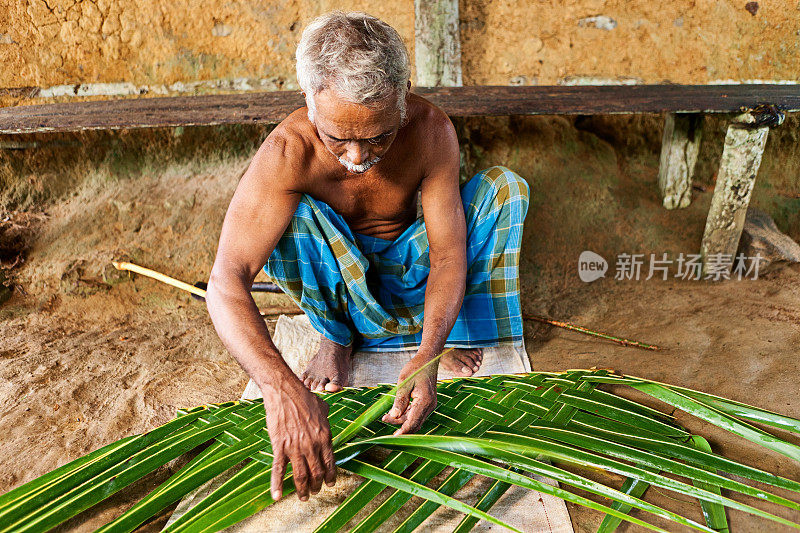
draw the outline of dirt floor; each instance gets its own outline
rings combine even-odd
[[[199,157],[209,145],[228,146],[219,140],[196,142],[197,151],[183,151],[174,131],[141,134],[136,141],[122,134],[64,137],[59,142],[76,142],[77,158],[91,160],[76,170],[45,167],[55,155],[8,155],[3,196],[7,228],[15,221],[17,253],[0,256],[7,284],[14,287],[9,300],[0,305],[0,425],[4,430],[0,455],[0,494],[107,443],[168,421],[178,408],[238,398],[248,379],[218,340],[203,305],[183,293],[146,278],[116,273],[109,261],[125,258],[191,282],[206,279],[212,262],[221,221],[231,194],[264,131],[250,130],[245,143],[238,130],[207,130],[241,146],[228,157]],[[614,280],[614,256],[624,253],[697,253],[721,144],[721,132],[713,121],[701,154],[695,197],[689,209],[669,212],[661,208],[656,187],[659,131],[660,117],[596,120],[541,117],[526,119],[483,119],[464,124],[471,142],[466,161],[469,169],[505,163],[530,181],[534,195],[525,229],[521,275],[524,313],[543,315],[662,347],[656,352],[627,347],[534,322],[526,322],[526,343],[534,370],[602,367],[710,392],[800,418],[798,387],[800,332],[800,267],[793,265],[760,276],[758,280],[700,281],[676,279]],[[781,229],[800,241],[799,205],[785,191],[798,190],[797,159],[777,159],[781,144],[769,146],[753,202],[772,214]],[[800,480],[800,466],[682,416],[681,422],[710,439],[713,448],[745,462]],[[104,506],[69,523],[64,529],[89,530],[109,519],[167,475],[163,470]],[[593,250],[609,260],[610,270],[605,278],[589,284],[578,279],[577,258],[582,250]],[[733,531],[777,531],[773,524],[730,511]],[[576,532],[594,531],[602,518],[598,513],[569,506]],[[656,502],[699,518],[699,507],[653,490],[647,494]],[[260,306],[289,304],[287,296],[258,296]],[[159,155],[168,158],[171,150],[184,154],[164,164],[154,164]],[[800,514],[777,510],[778,514],[800,522]],[[12,183],[9,167],[24,178]],[[634,142],[619,140],[635,130]],[[156,531],[163,518],[144,529]],[[118,152],[132,153],[135,165]]]

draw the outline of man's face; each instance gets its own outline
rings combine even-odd
[[[346,101],[339,97],[333,90],[324,89],[315,95],[316,112],[313,118],[319,137],[328,149],[348,171],[355,173],[365,172],[382,158],[393,142],[400,126],[400,112],[397,108],[396,96],[391,96],[382,101],[367,106]]]

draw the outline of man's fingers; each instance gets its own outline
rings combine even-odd
[[[282,495],[282,484],[286,469],[286,464],[287,460],[285,455],[279,450],[275,450],[271,474],[271,493],[273,500],[278,501]]]
[[[410,390],[406,389],[404,390],[399,390],[396,395],[392,408],[384,416],[382,421],[393,424],[402,424],[405,420],[405,414],[409,404]]]
[[[398,417],[393,417],[388,413],[383,416],[382,421],[386,423],[397,425],[401,424],[405,422],[407,417],[407,411]]]
[[[309,470],[305,460],[302,455],[296,455],[290,458],[293,470],[293,476],[295,483],[296,491],[300,500],[303,501],[307,501],[309,492]]]
[[[324,476],[326,472],[320,459],[320,449],[316,449],[305,454],[306,460],[309,470],[309,487],[312,494],[317,494],[321,489]]]
[[[389,415],[394,418],[398,418],[405,412],[408,407],[409,403],[411,390],[407,389],[397,391],[397,393],[393,405],[389,412]]]
[[[325,443],[322,448],[322,458],[325,469],[325,474],[324,478],[325,482],[328,486],[332,486],[335,484],[336,474],[336,467],[334,455],[330,443]]]
[[[421,401],[415,400],[410,407],[405,421],[399,429],[394,432],[394,435],[398,435],[412,433],[419,429],[427,416],[428,412]]]

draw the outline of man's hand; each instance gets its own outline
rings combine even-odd
[[[438,360],[416,375],[404,386],[398,390],[391,410],[383,416],[382,420],[387,423],[394,424],[402,424],[400,428],[394,432],[394,435],[410,433],[417,431],[425,420],[435,408],[437,404],[437,396],[436,389],[438,370]],[[400,373],[398,381],[399,384],[431,360],[418,354],[406,364]]]
[[[328,486],[333,486],[336,475],[336,467],[331,442],[331,434],[328,418],[328,405],[311,392],[293,374],[291,378],[283,380],[280,391],[267,388],[265,401],[268,406],[267,427],[273,449],[274,459],[271,474],[271,490],[273,499],[278,500],[282,495],[282,484],[286,469],[287,461],[291,461],[296,490],[300,501],[307,501],[309,492],[316,494],[321,488],[323,479]]]

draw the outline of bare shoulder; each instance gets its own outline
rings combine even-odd
[[[446,113],[440,108],[424,98],[412,93],[409,98],[408,116],[412,134],[419,140],[418,147],[419,153],[431,158],[435,162],[439,162],[449,156],[457,155],[459,150],[458,139],[454,125]]]
[[[247,172],[257,174],[260,181],[265,181],[273,184],[296,185],[300,183],[306,175],[314,149],[310,139],[307,125],[308,121],[303,119],[305,108],[301,108],[291,114],[279,124],[264,140],[254,156],[250,166]]]
[[[412,92],[409,96],[408,116],[409,114],[409,125],[413,124],[417,127],[427,130],[431,133],[447,133],[451,132],[455,135],[455,129],[449,117],[442,109],[423,97]]]

